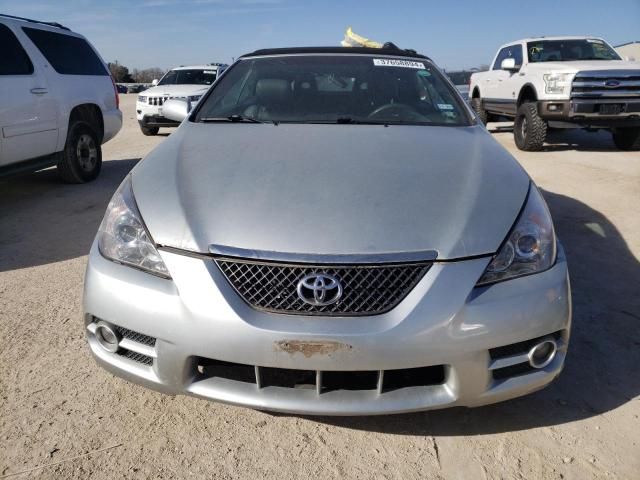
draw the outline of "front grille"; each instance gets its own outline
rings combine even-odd
[[[430,268],[431,263],[391,265],[359,265],[355,266],[335,265],[302,265],[262,263],[231,259],[217,259],[216,263],[235,290],[248,304],[257,309],[286,314],[339,316],[374,315],[390,311],[410,292]],[[343,288],[343,293],[339,301],[333,305],[317,306],[302,302],[297,293],[298,282],[307,275],[317,273],[328,274],[338,278]]]
[[[422,387],[440,385],[445,382],[445,365],[439,365],[404,369],[377,371],[320,371],[264,367],[233,363],[204,358],[196,358],[197,370],[195,381],[216,378],[256,385],[260,389],[272,387],[291,389],[303,389],[314,390],[319,394],[337,391],[376,391],[381,394],[411,387]]]
[[[148,99],[148,103],[149,105],[158,106],[162,106],[167,100],[171,98],[172,97],[166,96],[149,96]]]
[[[589,71],[579,72],[574,79],[572,84],[571,97],[577,99],[640,99],[640,70],[617,70],[615,71]]]

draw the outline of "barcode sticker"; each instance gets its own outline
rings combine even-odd
[[[393,67],[397,67],[419,69],[425,69],[424,63],[412,61],[395,59],[375,59],[374,57],[373,62],[374,66]]]

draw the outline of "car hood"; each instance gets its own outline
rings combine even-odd
[[[451,259],[492,253],[496,251],[514,223],[526,197],[530,180],[518,163],[480,126],[454,127],[280,124],[203,124],[184,122],[182,126],[135,168],[132,177],[133,190],[142,216],[155,242],[161,245],[198,252],[208,252],[212,244],[252,250],[298,254],[380,254],[436,250],[440,259]]]
[[[144,95],[169,96],[169,97],[184,96],[199,94],[204,94],[209,89],[209,85],[178,84],[180,85],[161,85],[144,90]]]
[[[640,62],[635,62],[619,60],[601,61],[572,61],[531,63],[526,67],[529,69],[538,70],[547,72],[551,71],[556,72],[564,72],[575,73],[579,71],[595,71],[618,70],[640,70]]]

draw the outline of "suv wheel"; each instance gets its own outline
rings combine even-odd
[[[542,149],[546,137],[547,129],[547,124],[538,114],[536,104],[528,102],[521,105],[518,109],[514,124],[514,139],[517,146],[520,150],[529,151],[538,151]]]
[[[629,151],[634,150],[640,150],[640,128],[618,128],[613,130],[613,140],[617,148],[621,150],[625,150]]]
[[[157,135],[159,131],[159,127],[146,127],[141,125],[140,128],[144,136],[153,136]]]
[[[77,121],[71,124],[67,136],[67,140],[60,160],[57,165],[58,172],[64,181],[68,183],[84,183],[94,180],[100,173],[102,162],[101,146],[97,135],[94,130],[87,122]]]
[[[486,125],[490,119],[488,112],[484,109],[482,105],[482,100],[478,97],[472,98],[472,107],[481,122]]]

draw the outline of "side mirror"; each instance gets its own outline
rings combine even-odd
[[[178,122],[182,122],[188,115],[189,111],[189,105],[186,100],[178,99],[172,99],[164,102],[162,109],[162,115],[167,118],[174,121]]]
[[[632,62],[636,61],[636,58],[632,56],[625,56],[623,59],[627,61]]]
[[[520,69],[516,66],[515,59],[513,58],[505,58],[501,63],[501,68],[502,70],[511,71],[516,71]]]
[[[152,86],[155,86],[153,87],[158,86],[156,85],[160,82],[159,81],[158,79],[153,79],[152,82]]]

